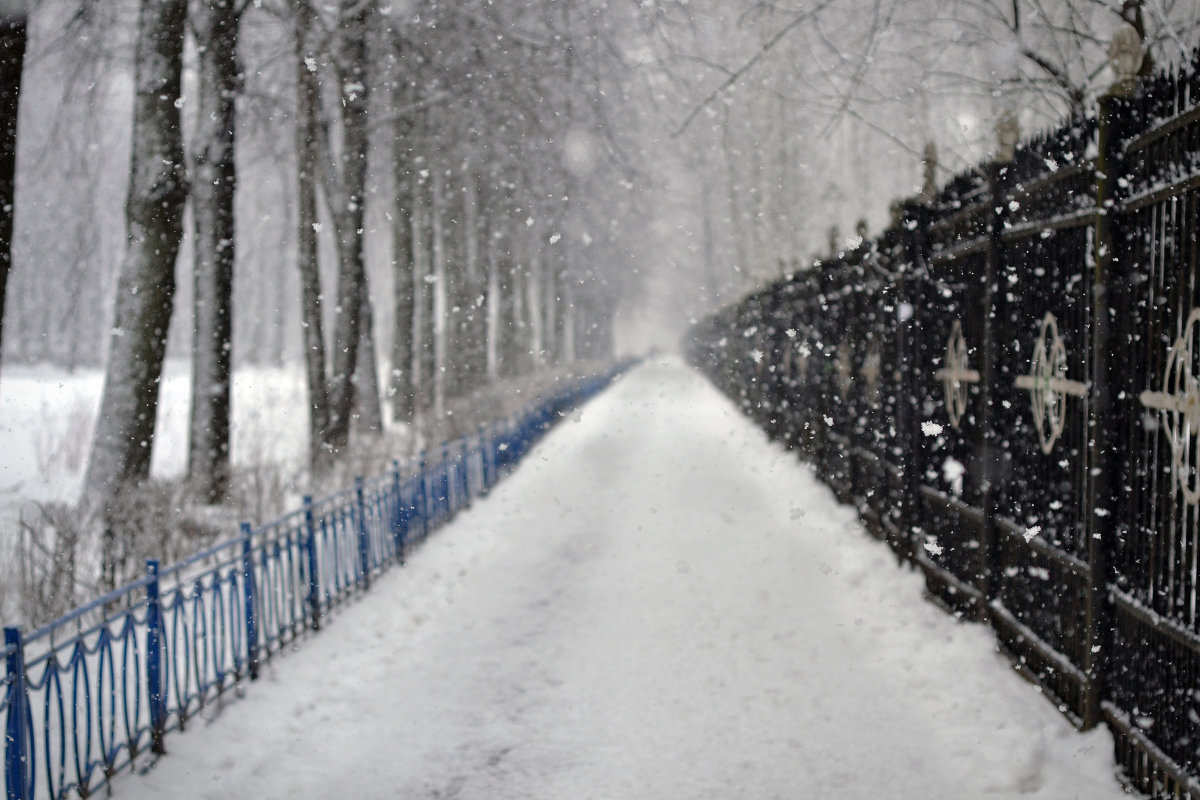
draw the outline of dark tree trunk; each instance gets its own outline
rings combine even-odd
[[[572,359],[573,337],[569,335],[570,319],[567,254],[567,242],[561,240],[548,249],[547,292],[550,339],[549,351],[551,363],[557,366],[569,363]]]
[[[428,190],[421,178],[414,178],[411,183],[412,195],[412,223],[414,298],[412,367],[414,391],[414,411],[418,424],[423,424],[431,409],[433,398],[433,373],[434,369],[432,315],[432,287],[427,278],[431,277],[430,262],[430,238]]]
[[[15,203],[15,174],[18,104],[26,39],[26,19],[22,16],[0,17],[0,334],[3,328],[6,283],[11,263],[11,248]],[[0,335],[0,353],[4,339]]]
[[[484,229],[487,233],[486,248],[487,278],[486,286],[485,347],[485,374],[488,382],[494,382],[499,379],[502,367],[501,358],[500,335],[502,327],[501,303],[502,287],[500,241],[492,227],[494,220],[490,215]]]
[[[357,429],[362,432],[379,433],[383,430],[382,412],[377,369],[377,358],[374,335],[373,309],[369,294],[369,283],[364,275],[361,285],[360,310],[360,350],[354,375],[354,404],[356,409]]]
[[[193,365],[188,477],[193,494],[201,503],[220,503],[226,495],[229,476],[231,350],[232,346],[232,286],[235,251],[234,200],[236,185],[235,157],[236,97],[240,87],[237,51],[239,21],[233,0],[200,0],[194,10],[193,23],[199,51],[199,82],[192,193],[195,236]]]
[[[342,37],[338,55],[341,71],[343,122],[343,181],[344,207],[336,210],[340,236],[337,305],[329,396],[330,417],[326,442],[336,452],[347,446],[354,401],[353,378],[358,360],[362,321],[360,312],[365,274],[363,238],[368,146],[368,102],[367,33],[373,4],[367,0],[342,0],[340,27]]]
[[[393,145],[393,164],[396,202],[393,226],[393,259],[395,316],[391,352],[390,388],[392,420],[397,423],[411,422],[414,414],[413,349],[413,329],[415,306],[414,279],[415,264],[412,222],[412,180],[407,139],[409,132],[408,126],[397,125],[396,136]]]
[[[130,181],[126,208],[127,247],[118,282],[115,320],[99,416],[85,484],[86,497],[105,515],[106,526],[102,567],[103,580],[111,584],[115,579],[116,524],[112,521],[123,492],[140,484],[149,474],[162,366],[175,289],[174,267],[182,234],[182,218],[187,192],[179,105],[184,34],[187,11],[187,0],[142,0],[135,58],[135,94]]]
[[[431,266],[430,271],[432,296],[431,325],[433,348],[433,361],[431,378],[432,398],[432,412],[435,419],[442,420],[445,412],[448,346],[448,305],[447,301],[448,285],[445,250],[443,177],[440,167],[433,170],[431,185]]]
[[[502,308],[502,341],[506,346],[502,351],[503,376],[510,377],[527,372],[532,356],[532,327],[526,311],[530,273],[528,265],[528,251],[525,240],[527,236],[511,236],[507,253],[507,269],[502,269],[502,277],[507,276],[507,285],[504,291],[506,302]]]
[[[486,309],[487,276],[480,250],[480,241],[484,233],[481,210],[479,176],[473,162],[467,162],[463,174],[463,223],[462,227],[465,247],[463,290],[461,297],[462,316],[461,363],[457,366],[463,372],[462,389],[468,394],[485,383],[487,374],[486,335],[487,314]]]
[[[302,295],[301,312],[305,368],[309,395],[310,422],[309,429],[310,466],[315,471],[321,471],[327,466],[330,453],[325,443],[329,421],[320,278],[317,242],[317,177],[316,170],[318,154],[317,109],[319,90],[315,67],[315,55],[310,46],[312,11],[307,0],[294,0],[298,105],[296,137],[298,224],[297,258]]]

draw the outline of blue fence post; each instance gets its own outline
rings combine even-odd
[[[21,631],[16,627],[6,627],[3,632],[6,651],[6,678],[9,707],[5,736],[5,778],[7,800],[30,800],[33,796],[33,772],[30,733],[26,725],[28,700],[25,683],[24,646]]]
[[[246,625],[247,660],[251,680],[256,680],[259,673],[259,654],[256,603],[256,584],[253,560],[252,527],[250,523],[244,521],[241,525],[241,532],[243,539],[243,582]]]
[[[454,482],[454,491],[455,511],[460,510],[469,506],[469,497],[467,493],[467,466],[465,455],[464,442],[460,441],[459,446],[454,448],[455,453],[454,458],[455,467]]]
[[[308,602],[311,619],[311,626],[314,631],[320,631],[320,589],[318,563],[316,543],[316,529],[313,510],[313,499],[311,495],[304,495],[303,500],[305,526],[307,537],[305,545],[308,570]]]
[[[361,574],[361,581],[363,589],[369,589],[370,581],[369,536],[365,509],[363,480],[360,476],[355,478],[355,489],[358,525],[357,535],[359,558]]]
[[[160,565],[156,559],[146,560],[146,573],[149,580],[147,588],[146,676],[151,735],[152,752],[159,754],[166,752],[163,742],[166,724],[166,700],[163,688],[163,619],[159,573]]]
[[[428,478],[429,493],[428,498],[428,523],[430,531],[440,526],[442,514],[440,492],[441,480],[439,470],[444,471],[444,461],[439,461],[435,455],[429,467]]]
[[[396,559],[400,565],[404,565],[404,550],[408,524],[408,509],[402,492],[401,469],[399,461],[395,459],[392,462],[392,490],[394,498],[396,511],[393,523],[393,534],[396,552]]]
[[[494,433],[490,448],[494,456],[494,482],[498,483],[507,463],[507,451],[511,445],[511,418],[498,424]]]
[[[489,460],[489,469],[491,476],[489,482],[489,489],[500,481],[502,463],[500,447],[503,442],[507,441],[507,426],[505,421],[499,421],[489,427],[489,437],[486,444]]]
[[[462,507],[466,508],[470,508],[473,498],[471,488],[471,449],[468,437],[464,437],[461,441],[460,454],[460,459],[462,475]]]
[[[442,501],[444,510],[443,521],[448,520],[454,510],[451,506],[451,482],[450,475],[451,463],[449,453],[449,442],[443,442],[442,449],[442,464],[441,485]]]
[[[419,469],[417,484],[418,493],[417,502],[418,512],[422,520],[422,540],[429,535],[431,514],[429,493],[430,489],[427,459],[427,454],[424,450],[420,452]]]
[[[482,426],[479,431],[477,440],[480,458],[480,477],[479,496],[486,496],[490,487],[491,477],[488,460],[488,454],[491,449],[488,439],[488,434],[492,426]]]

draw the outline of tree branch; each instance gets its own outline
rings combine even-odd
[[[732,72],[728,78],[695,107],[691,111],[680,126],[671,134],[671,138],[677,138],[689,128],[696,116],[736,83],[753,68],[793,30],[832,4],[836,0],[822,0],[817,6],[797,16],[777,32],[761,47],[759,51],[740,67]]]

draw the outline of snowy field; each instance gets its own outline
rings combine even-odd
[[[955,621],[922,600],[922,581],[864,533],[852,513],[700,378],[675,363],[659,363],[636,370],[550,435],[505,483],[423,547],[403,570],[394,570],[245,690],[243,698],[205,712],[188,732],[167,738],[168,755],[140,776],[123,775],[114,782],[117,798],[456,798],[468,799],[701,798],[1025,798],[1104,800],[1123,796],[1114,779],[1107,731],[1080,735],[996,653],[988,629]]]
[[[0,516],[22,500],[76,502],[86,465],[103,383],[101,371],[67,371],[53,367],[5,367],[0,378]],[[303,463],[307,457],[305,395],[302,372],[297,370],[241,369],[235,373],[232,399],[233,423],[231,442],[234,462],[245,467],[265,463]],[[180,477],[186,470],[188,416],[190,409],[190,367],[185,361],[167,364],[161,397],[152,467],[153,478]]]

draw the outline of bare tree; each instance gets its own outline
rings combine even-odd
[[[364,270],[361,286],[360,309],[360,349],[353,376],[354,418],[358,430],[365,433],[377,434],[383,431],[382,409],[377,368],[378,361],[375,344],[373,304],[370,295],[370,284]]]
[[[115,580],[115,525],[108,515],[118,510],[120,496],[148,478],[164,355],[175,290],[174,266],[182,234],[182,220],[187,191],[180,113],[182,58],[187,9],[186,0],[141,0],[135,62],[135,97],[130,181],[126,209],[128,242],[118,284],[116,315],[97,426],[85,484],[85,493],[106,516],[103,551],[103,580],[110,586]]]
[[[338,29],[340,43],[336,55],[343,129],[341,184],[343,193],[333,210],[339,253],[336,314],[333,336],[337,344],[332,353],[329,393],[329,426],[326,433],[326,444],[335,451],[343,450],[348,443],[354,400],[353,377],[357,367],[362,329],[362,301],[366,279],[363,241],[366,194],[368,143],[368,67],[367,36],[374,6],[373,0],[341,0]]]
[[[331,456],[347,447],[355,403],[355,382],[364,336],[369,337],[371,320],[364,257],[364,209],[366,200],[368,137],[368,65],[367,36],[375,3],[344,0],[331,33],[337,33],[336,46],[317,29],[318,16],[309,0],[293,0],[297,69],[297,154],[299,209],[298,230],[306,372],[310,398],[310,463],[318,469],[328,465]],[[333,221],[338,266],[335,313],[330,354],[323,334],[321,282],[318,255],[317,187],[320,177]],[[336,155],[328,126],[321,121],[320,68],[329,57],[334,62],[341,122],[341,150]],[[373,370],[361,384],[376,395],[374,418],[378,419],[378,391],[373,362],[360,368]],[[373,339],[368,339],[366,359],[374,360]]]
[[[391,398],[391,414],[394,422],[411,422],[414,414],[413,345],[413,326],[416,296],[413,224],[413,183],[411,141],[413,126],[410,118],[402,117],[393,123],[392,150],[393,189],[395,196],[394,218],[392,222],[393,295],[394,315],[391,354],[391,371],[388,391]],[[411,96],[405,76],[397,76],[394,96],[400,105],[406,105],[405,100]]]
[[[318,105],[320,101],[317,73],[319,52],[314,45],[313,12],[309,0],[293,0],[292,6],[296,55],[297,111],[296,124],[297,200],[297,264],[301,279],[301,319],[306,380],[308,389],[310,465],[314,470],[323,470],[329,462],[330,454],[326,439],[329,422],[328,389],[326,374],[326,349],[323,329],[322,296],[318,253],[317,188],[318,154]]]
[[[201,502],[214,505],[225,497],[229,478],[230,416],[231,403],[233,270],[235,261],[235,227],[234,200],[237,180],[235,166],[236,97],[240,88],[240,72],[237,55],[239,16],[234,0],[197,0],[193,10],[193,23],[198,47],[199,75],[197,126],[193,148],[194,177],[191,190],[195,234],[194,265],[194,333],[192,353],[192,397],[188,465],[188,479],[195,497]]]

